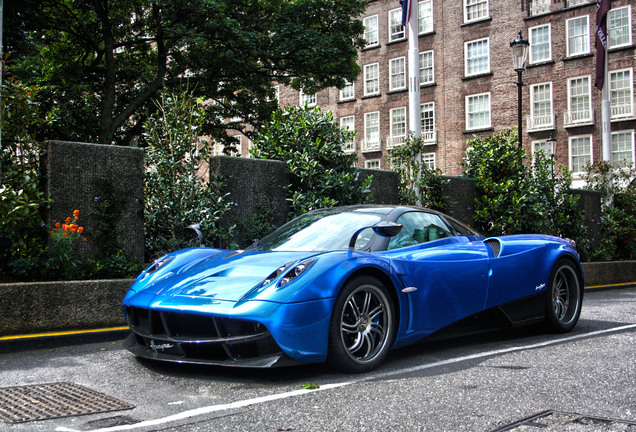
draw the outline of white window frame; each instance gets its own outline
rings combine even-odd
[[[389,110],[390,130],[390,134],[387,138],[387,148],[392,148],[403,144],[408,133],[407,122],[407,114],[406,107],[398,107]]]
[[[590,124],[594,119],[592,107],[592,94],[591,75],[585,75],[583,76],[573,77],[568,79],[567,84],[567,110],[565,114],[564,124],[567,128],[568,125],[585,124]],[[588,115],[582,115],[578,109],[575,114],[572,104],[574,95],[573,94],[573,86],[574,82],[580,80],[587,80],[586,87],[586,93],[583,97],[587,98],[586,109],[581,111]],[[581,97],[578,94],[577,97]]]
[[[471,76],[486,74],[491,71],[490,64],[490,48],[489,37],[470,41],[464,43],[465,75],[466,77]],[[486,46],[486,68],[472,71],[470,70],[471,66],[471,61],[478,59],[483,59],[483,56],[471,58],[469,56],[470,51],[469,46],[480,44],[485,42]]]
[[[426,166],[429,169],[436,169],[436,154],[432,152],[428,153],[423,153],[422,156],[422,165]]]
[[[636,161],[636,149],[634,129],[630,130],[626,130],[616,131],[611,133],[612,157],[612,162],[615,167],[620,167],[632,164]],[[631,146],[626,150],[615,150],[615,143],[614,137],[621,135],[628,135],[628,146]],[[617,159],[616,154],[618,153],[630,153],[631,160],[621,159]],[[627,164],[616,162],[621,162],[625,160]]]
[[[316,93],[312,94],[306,94],[301,90],[299,93],[299,104],[300,106],[304,106],[306,102],[308,107],[312,107],[316,106],[317,102],[317,97]]]
[[[469,95],[465,96],[465,122],[467,131],[474,130],[479,130],[491,128],[492,122],[492,108],[491,93],[489,92],[482,93]],[[471,101],[477,98],[482,98],[487,96],[488,109],[485,111],[470,111]],[[487,113],[487,123],[474,126],[471,126],[471,116],[481,113]]]
[[[489,0],[463,0],[463,5],[464,23],[474,22],[486,19],[489,17]],[[479,8],[479,5],[482,5],[485,4],[485,12],[473,18],[469,18],[470,13],[469,12],[469,8]]]
[[[363,152],[377,151],[381,151],[380,126],[380,111],[373,111],[375,112],[364,113],[364,144],[362,147]],[[378,130],[376,131],[370,131],[369,129],[371,126],[369,124],[371,120],[371,116],[375,117],[375,121],[377,122],[377,126],[373,128]],[[377,138],[373,136],[373,135],[377,135]]]
[[[429,33],[433,32],[434,28],[433,1],[434,0],[425,0],[423,1],[419,1],[417,5],[418,7],[418,34],[420,35]]]
[[[534,160],[534,156],[539,150],[543,150],[548,155],[555,155],[554,142],[550,142],[546,139],[542,140],[535,140],[531,142],[533,159]]]
[[[356,131],[355,126],[355,116],[344,116],[339,119],[340,128],[348,130],[354,132]],[[351,153],[355,152],[355,135],[351,140],[346,142],[342,144],[343,151],[346,153]]]
[[[528,120],[528,130],[531,131],[550,129],[554,127],[554,103],[552,82],[544,82],[530,85],[530,116]],[[543,113],[538,113],[537,106],[538,103],[544,104],[546,100],[536,100],[535,88],[549,86],[549,114]],[[541,117],[541,121],[536,120]]]
[[[609,81],[610,107],[611,119],[632,118],[634,117],[634,91],[633,68],[627,68],[625,69],[621,69],[609,71],[608,75]],[[619,105],[614,103],[616,89],[615,88],[616,83],[612,78],[617,74],[627,72],[629,73],[629,77],[627,81],[629,84],[627,99],[629,99],[629,105],[625,104]],[[620,90],[625,91],[625,88]]]
[[[424,86],[435,82],[435,68],[434,53],[433,49],[428,51],[420,52],[419,55],[419,66],[420,82],[420,86]],[[427,60],[428,57],[430,60],[430,67],[428,64],[423,67],[423,61]],[[425,78],[430,75],[430,80]],[[430,73],[426,73],[429,71],[430,69]]]
[[[626,6],[614,8],[608,11],[607,20],[607,24],[608,40],[607,38],[608,49],[617,48],[628,46],[632,45],[632,14],[631,5],[626,5]],[[622,13],[625,9],[627,12],[627,28],[625,32],[627,39],[624,43],[612,44],[612,27],[615,22],[614,15],[618,14],[620,10]]]
[[[535,64],[552,61],[551,29],[551,23],[545,24],[529,28],[529,37],[530,41],[529,54],[529,64]],[[547,58],[535,59],[535,50],[537,45],[536,40],[536,36],[532,31],[537,31],[544,28],[547,28],[548,42],[547,40],[548,49],[548,53]]]
[[[341,101],[345,101],[354,100],[355,98],[355,87],[354,82],[350,82],[346,81],[345,87],[339,90],[339,100]]]
[[[421,137],[425,143],[436,143],[436,135],[435,102],[425,102],[420,105]],[[431,117],[426,119],[424,117],[424,112],[431,113]],[[432,127],[429,127],[429,123],[432,118]]]
[[[398,57],[400,58],[389,59],[389,91],[403,90],[407,88],[406,69],[406,57]]]
[[[590,32],[589,15],[582,15],[566,20],[565,30],[566,32],[566,47],[567,57],[570,57],[588,54],[590,53]],[[570,28],[576,20],[577,23],[578,21],[583,20],[585,21],[585,35],[576,36],[571,39],[570,36]],[[582,49],[579,51],[573,52],[573,42],[574,38],[576,38],[581,38],[582,44]]]
[[[372,63],[364,66],[364,96],[367,96],[380,94],[379,69],[379,63]],[[370,90],[370,83],[376,83]],[[370,76],[372,71],[374,75]]]
[[[365,17],[363,21],[364,29],[363,37],[366,42],[365,48],[375,47],[379,45],[379,18],[377,14],[371,16]],[[370,29],[374,21],[375,29]]]
[[[585,167],[588,163],[581,164],[581,170],[575,172],[574,161],[574,157],[581,157],[590,156],[588,161],[591,165],[594,162],[593,157],[593,139],[592,135],[579,135],[577,136],[570,136],[568,142],[568,158],[569,170],[573,172],[573,175],[579,177],[585,173]],[[584,140],[589,139],[588,153],[578,155],[574,155],[572,150],[573,146],[573,141],[578,140]]]
[[[393,42],[400,41],[406,39],[406,31],[402,24],[402,8],[394,9],[388,12],[388,41]]]
[[[380,170],[381,168],[381,159],[368,159],[370,160],[365,160],[365,169],[373,169]]]

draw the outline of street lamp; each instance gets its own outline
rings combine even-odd
[[[523,38],[520,30],[517,37],[517,38],[510,43],[512,49],[514,70],[517,72],[518,100],[518,145],[520,149],[522,146],[522,86],[523,88],[522,73],[526,67],[529,44],[528,40]]]
[[[556,149],[556,139],[552,137],[554,136],[550,132],[550,137],[546,140],[546,144],[548,144],[551,149],[551,155],[550,155],[552,163],[551,166],[552,176],[551,176],[553,181],[554,179],[554,168],[556,161],[555,155]]]

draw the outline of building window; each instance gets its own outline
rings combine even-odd
[[[364,141],[362,147],[362,152],[369,151],[378,151],[381,149],[380,142],[380,132],[379,112],[373,112],[369,113],[366,113],[364,119],[364,128],[365,136]]]
[[[539,152],[543,152],[547,157],[549,157],[554,154],[553,142],[550,142],[546,140],[542,140],[538,141],[532,141],[532,147],[533,161],[534,159],[534,155]]]
[[[530,15],[533,16],[541,14],[550,12],[550,5],[552,0],[532,0],[532,1],[530,5]]]
[[[610,85],[610,110],[612,119],[625,118],[633,117],[634,113],[633,104],[633,86],[632,69],[622,69],[624,70],[610,71],[609,75]]]
[[[478,20],[486,18],[489,16],[488,5],[488,0],[464,0],[464,22],[469,22]]]
[[[372,159],[370,160],[366,160],[365,163],[365,168],[368,169],[380,169],[380,159]]]
[[[593,119],[591,101],[591,80],[589,76],[573,78],[568,80],[568,109],[565,114],[564,122],[566,126],[581,123],[590,123]]]
[[[631,5],[626,5],[628,6],[612,9],[607,13],[608,44],[608,48],[614,48],[624,46],[628,46],[632,44],[631,13]]]
[[[570,170],[579,175],[585,173],[588,165],[592,163],[592,136],[579,136],[577,137],[570,137],[569,140]]]
[[[341,101],[350,100],[355,99],[354,84],[347,81],[345,85],[339,92],[339,96]]]
[[[315,106],[316,104],[316,94],[305,94],[301,89],[300,94],[300,105],[302,106],[306,105],[310,107]]]
[[[489,45],[489,38],[479,40],[465,43],[465,75],[468,76],[486,73],[490,72]]]
[[[634,130],[626,131],[615,132],[611,134],[612,152],[612,162],[615,167],[625,167],[634,163],[635,157]]]
[[[435,115],[435,107],[434,102],[429,102],[421,104],[421,136],[424,142],[429,143],[436,143]]]
[[[373,64],[367,65],[364,66],[364,96],[379,94],[379,66],[378,62]]]
[[[350,132],[355,132],[355,116],[348,116],[346,117],[340,117],[340,127],[344,130]],[[351,153],[355,151],[355,139],[354,141],[355,134],[350,137],[350,139],[343,143],[343,151],[347,153]]]
[[[393,91],[396,90],[401,90],[406,88],[406,80],[405,57],[394,59],[389,60],[389,72],[390,76],[389,85],[389,90]]]
[[[472,95],[466,97],[466,126],[467,130],[482,129],[491,127],[491,123],[490,114],[491,110],[490,103],[490,93],[484,93],[480,94]]]
[[[567,56],[574,56],[590,53],[589,19],[588,15],[570,19],[566,21],[567,49]]]
[[[390,109],[390,135],[387,139],[387,148],[392,148],[404,144],[407,132],[406,117],[406,107],[399,107],[401,108]]]
[[[426,153],[422,154],[422,164],[427,168],[430,170],[434,170],[436,168],[435,153]]]
[[[425,85],[434,83],[434,55],[432,49],[431,51],[421,52],[419,56],[420,85]]]
[[[433,31],[433,0],[425,0],[418,3],[418,34],[422,34],[429,33]]]
[[[402,9],[400,8],[389,11],[388,17],[389,23],[389,42],[397,41],[403,39],[405,39],[406,35],[404,27],[402,25]]]
[[[369,47],[379,45],[378,20],[378,15],[374,15],[369,17],[364,18],[363,22],[364,28],[364,32],[363,37],[366,42],[366,47]]]
[[[552,127],[554,123],[553,118],[552,85],[551,81],[550,83],[543,83],[530,86],[530,103],[531,113],[528,122],[528,131],[536,130],[547,129]]]
[[[549,61],[551,60],[551,27],[550,24],[548,24],[535,27],[529,29],[530,41],[529,59],[531,64],[539,63]]]

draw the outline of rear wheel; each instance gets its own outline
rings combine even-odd
[[[354,279],[345,285],[337,299],[330,324],[328,361],[330,365],[340,370],[348,372],[366,372],[374,369],[381,363],[388,353],[394,337],[395,318],[392,299],[386,287],[376,278],[369,276],[362,276]]]
[[[557,262],[552,271],[546,298],[546,325],[549,331],[560,333],[570,331],[576,324],[580,316],[583,293],[583,288],[582,279],[576,266],[570,261],[566,259],[562,259]]]

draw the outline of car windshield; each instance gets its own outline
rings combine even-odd
[[[248,249],[252,249],[276,251],[323,251],[347,249],[352,235],[360,228],[372,226],[383,219],[381,215],[371,213],[353,212],[334,212],[329,210],[308,213],[300,216],[270,234]],[[356,249],[364,249],[370,244],[375,234],[370,229],[362,232],[358,237],[356,244]]]

